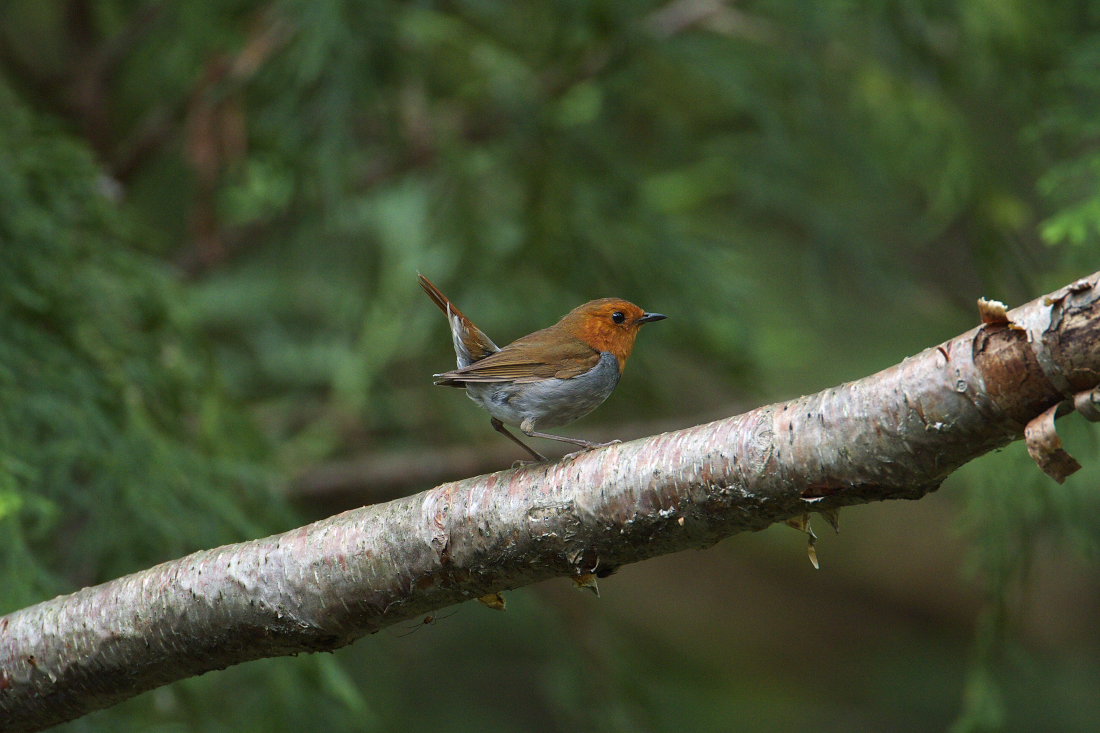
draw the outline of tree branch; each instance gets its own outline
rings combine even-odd
[[[1084,413],[1093,415],[1100,374],[1100,272],[1008,313],[986,302],[981,326],[865,379],[715,422],[592,451],[567,461],[535,465],[445,484],[413,496],[350,511],[280,535],[205,551],[0,617],[0,728],[6,731],[36,730],[84,714],[177,679],[261,657],[334,649],[391,624],[468,599],[558,576],[589,578],[655,555],[710,545],[732,534],[853,504],[923,496],[964,463],[1029,432],[1029,448],[1041,456],[1053,451],[1044,413],[1076,394]]]

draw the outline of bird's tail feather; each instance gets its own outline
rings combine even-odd
[[[498,346],[462,313],[427,277],[418,273],[418,281],[423,290],[448,318],[459,369],[472,364],[499,350]]]

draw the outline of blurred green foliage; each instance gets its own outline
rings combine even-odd
[[[498,342],[508,342],[593,297],[621,295],[673,317],[645,334],[618,393],[587,422],[610,436],[616,423],[659,417],[672,426],[857,378],[972,326],[978,294],[1017,303],[1095,269],[1100,233],[1100,2],[883,2],[431,2],[247,0],[213,3],[7,0],[0,12],[0,569],[4,610],[197,548],[289,527],[281,491],[295,475],[336,458],[495,442],[484,416],[456,392],[431,389],[428,376],[453,362],[443,321],[414,285],[416,270],[429,275]],[[274,660],[174,685],[70,726],[73,731],[153,725],[193,730],[378,729],[462,726],[446,713],[466,706],[468,728],[659,730],[725,727],[739,715],[750,729],[806,728],[818,709],[830,720],[815,727],[1019,729],[1040,718],[1074,730],[1090,708],[1066,692],[1064,718],[1036,696],[1017,695],[1013,679],[1100,680],[1100,668],[1069,654],[1033,673],[1007,650],[1038,546],[1052,542],[1070,557],[1096,557],[1094,470],[1055,488],[1017,454],[988,457],[952,480],[963,498],[972,583],[983,588],[977,629],[938,628],[895,643],[896,657],[856,644],[832,655],[849,687],[804,692],[822,680],[794,676],[766,659],[785,656],[790,631],[776,628],[764,648],[730,636],[744,675],[683,655],[658,631],[697,612],[617,631],[587,606],[593,629],[570,638],[580,620],[545,618],[570,606],[554,595],[518,596],[519,628],[502,653],[479,659],[500,631],[488,621],[453,620],[466,639],[429,655],[434,626],[408,638],[365,641],[333,658]],[[537,697],[526,714],[458,686],[432,703],[441,663],[448,676],[476,661],[483,674],[510,678],[513,698]],[[853,694],[861,668],[916,693],[903,704],[869,682]],[[538,674],[538,693],[514,680]],[[382,669],[399,669],[404,684],[388,682]],[[423,656],[398,662],[407,647]]]
[[[280,515],[265,509],[264,440],[248,418],[229,402],[202,344],[178,319],[179,287],[160,264],[134,246],[133,225],[106,195],[101,174],[85,147],[50,122],[37,121],[6,89],[0,89],[0,194],[6,214],[0,218],[0,319],[5,324],[0,334],[0,512],[5,611],[52,593],[111,577],[176,554],[260,532]]]

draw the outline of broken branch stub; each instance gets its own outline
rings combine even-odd
[[[982,298],[977,302],[982,323],[975,341],[976,361],[982,349],[980,337],[1006,329],[1022,333],[1030,350],[1030,355],[1000,363],[989,362],[989,372],[997,375],[996,384],[1006,386],[1005,393],[1018,404],[1023,400],[1029,408],[1048,401],[1051,390],[1058,393],[1065,399],[1047,406],[1027,420],[1024,435],[1029,454],[1043,471],[1060,483],[1082,466],[1065,450],[1056,430],[1055,420],[1076,410],[1089,420],[1100,420],[1100,412],[1097,382],[1100,372],[1096,366],[1077,357],[1066,359],[1065,343],[1080,335],[1084,337],[1076,350],[1083,354],[1095,354],[1100,344],[1094,333],[1082,331],[1081,317],[1094,312],[1099,295],[1096,274],[1083,278],[1017,311],[1008,312],[1003,303]],[[989,390],[995,397],[998,390],[995,384]]]

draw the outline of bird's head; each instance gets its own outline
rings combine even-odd
[[[643,324],[667,318],[664,314],[647,312],[631,302],[617,298],[604,298],[589,302],[577,307],[563,318],[559,325],[565,327],[575,336],[599,351],[612,352],[618,359],[621,371],[632,351],[639,329]]]

